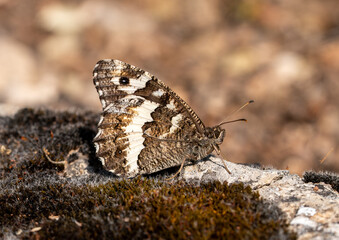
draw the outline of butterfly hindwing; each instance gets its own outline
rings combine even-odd
[[[98,92],[103,109],[101,119],[98,125],[99,131],[94,140],[97,151],[97,155],[107,169],[120,176],[133,177],[138,174],[150,173],[181,164],[184,159],[193,158],[192,153],[195,144],[191,139],[197,139],[203,134],[205,127],[199,118],[189,106],[176,94],[162,82],[150,74],[136,67],[117,60],[102,60],[97,63],[93,73],[93,80]]]

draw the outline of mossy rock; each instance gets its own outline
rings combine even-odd
[[[161,174],[130,179],[121,179],[113,177],[103,171],[95,158],[92,140],[96,132],[96,126],[99,116],[92,113],[57,113],[52,111],[25,109],[19,112],[13,117],[0,117],[0,143],[2,150],[0,157],[0,237],[17,237],[21,239],[222,239],[294,239],[295,235],[290,233],[279,209],[261,200],[258,194],[242,184],[230,184],[217,182],[207,182],[199,185],[177,180],[170,182],[164,180],[165,177]],[[48,161],[41,150],[46,147],[55,159],[62,159],[71,149],[80,148],[82,153],[87,156],[94,170],[89,175],[67,178],[59,175],[61,169]]]

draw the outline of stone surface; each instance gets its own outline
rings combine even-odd
[[[338,82],[339,64],[339,36],[336,32],[339,21],[338,0],[320,1],[315,0],[255,1],[189,1],[184,4],[180,0],[164,1],[151,0],[109,1],[72,1],[52,0],[20,1],[20,5],[7,0],[0,0],[0,20],[1,24],[0,47],[0,103],[22,106],[60,108],[67,109],[74,107],[99,111],[101,107],[92,79],[92,70],[98,60],[108,58],[119,59],[147,70],[165,82],[195,110],[208,127],[221,122],[234,110],[250,99],[257,101],[233,118],[248,118],[247,128],[242,124],[227,125],[227,140],[221,147],[223,155],[236,156],[238,163],[257,162],[299,174],[310,169],[339,172],[339,148],[336,148],[339,134]],[[335,148],[324,163],[319,162],[331,148]]]
[[[290,225],[290,229],[298,233],[298,239],[339,239],[339,194],[330,185],[322,183],[306,183],[297,175],[291,174],[287,171],[282,170],[268,169],[264,170],[255,167],[227,162],[227,166],[232,173],[231,175],[226,172],[220,159],[212,157],[193,165],[189,165],[184,168],[181,177],[189,181],[197,183],[204,181],[218,180],[222,182],[226,181],[231,184],[241,182],[251,187],[259,192],[263,199],[276,205],[285,213],[285,216]]]

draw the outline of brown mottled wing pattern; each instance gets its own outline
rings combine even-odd
[[[197,158],[191,153],[194,146],[191,139],[199,139],[203,137],[205,127],[200,119],[188,105],[181,98],[162,82],[144,70],[117,60],[101,60],[96,65],[93,72],[93,80],[99,95],[103,109],[102,116],[98,125],[99,131],[94,140],[98,156],[106,169],[120,176],[128,177],[155,172],[173,166],[180,165],[183,160]]]

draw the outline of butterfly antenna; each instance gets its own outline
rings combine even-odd
[[[237,120],[226,121],[222,122],[216,126],[219,126],[230,123],[242,121],[247,122],[247,119],[235,119]]]
[[[251,103],[255,102],[253,101],[255,100],[251,100],[247,102],[238,109],[230,113],[226,118],[227,119],[231,116],[237,113],[243,109],[244,108]],[[223,122],[218,125],[218,126],[222,125],[226,123],[240,121],[248,121],[245,119],[237,119],[239,120],[229,121]]]
[[[221,153],[220,150],[221,149],[219,149],[214,145],[213,144],[214,149],[218,155],[221,159],[225,169],[229,174],[231,174],[230,170],[227,168],[224,158]]]
[[[328,156],[334,149],[333,146],[327,153],[320,161],[321,165],[323,163]]]

